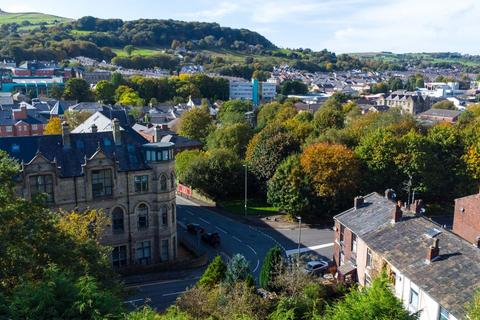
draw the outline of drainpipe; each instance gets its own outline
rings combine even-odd
[[[131,224],[130,211],[130,204],[129,185],[129,171],[126,171],[126,183],[127,203],[127,211],[128,231],[128,241],[130,254],[129,255],[129,264],[132,265],[133,263],[133,259],[132,254],[133,250],[132,245]]]

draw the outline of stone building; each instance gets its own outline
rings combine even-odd
[[[38,193],[46,193],[48,204],[54,209],[75,210],[84,210],[88,208],[102,208],[111,220],[102,240],[104,244],[113,247],[111,262],[116,267],[153,264],[172,261],[176,258],[177,252],[175,186],[173,143],[150,143],[131,129],[120,130],[119,121],[114,119],[112,132],[70,133],[66,122],[62,126],[62,135],[0,138],[0,147],[22,163],[17,185],[17,193],[29,200]]]
[[[465,305],[473,299],[476,288],[480,287],[480,249],[475,245],[470,244],[456,234],[445,229],[423,215],[420,202],[416,201],[410,211],[404,208],[401,203],[394,201],[395,197],[393,190],[386,190],[385,196],[375,193],[355,198],[353,207],[335,216],[334,253],[333,259],[335,263],[339,280],[348,280],[357,281],[360,286],[368,286],[384,269],[390,277],[392,291],[402,302],[405,308],[413,313],[420,312],[419,320],[448,320],[463,319],[466,313]],[[465,212],[475,207],[466,207]]]
[[[415,115],[430,109],[431,105],[430,97],[423,97],[420,93],[416,92],[399,91],[395,91],[386,97],[383,96],[377,100],[377,104],[381,105],[385,105],[391,108],[400,108],[403,114],[404,113]]]

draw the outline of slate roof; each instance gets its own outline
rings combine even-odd
[[[118,171],[126,171],[145,170],[149,168],[143,157],[141,150],[141,146],[149,141],[146,140],[131,129],[121,131],[121,145],[115,145],[112,132],[83,133],[77,134],[70,134],[71,148],[63,148],[62,135],[29,136],[25,137],[12,137],[0,138],[0,149],[5,151],[11,156],[24,163],[29,163],[39,151],[47,159],[51,161],[56,161],[60,177],[71,177],[83,175],[82,168],[86,158],[90,158],[97,150],[100,147],[107,157],[116,161],[118,166]]]
[[[52,108],[50,111],[50,114],[53,115],[63,115],[64,113],[64,109],[62,105],[61,105],[59,101],[57,101],[57,102]]]
[[[385,225],[390,224],[391,217],[391,213],[395,207],[394,203],[377,193],[371,193],[371,194],[364,196],[364,203],[359,209],[352,208],[336,216],[335,219],[345,226],[350,229],[359,237],[361,237],[376,229]]]
[[[381,254],[387,261],[398,269],[430,296],[458,319],[463,318],[465,312],[464,305],[472,300],[475,289],[480,286],[480,250],[454,234],[441,228],[441,226],[423,217],[405,217],[404,219],[394,225],[390,224],[369,233],[361,239],[374,251]],[[425,262],[428,249],[434,240],[426,236],[426,232],[434,228],[443,232],[434,237],[439,240],[440,256],[429,264]]]
[[[175,148],[177,149],[192,148],[200,148],[202,147],[202,143],[196,140],[192,140],[186,137],[178,135],[179,134],[169,134],[167,135],[166,135],[161,138],[161,142],[170,142],[175,144]]]
[[[419,116],[428,116],[439,117],[450,118],[454,118],[458,117],[461,113],[461,111],[457,110],[438,109],[434,109],[432,108],[420,114]]]

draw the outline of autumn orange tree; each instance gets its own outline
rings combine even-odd
[[[44,129],[44,134],[46,135],[50,135],[61,134],[61,122],[60,118],[56,117],[51,117]]]
[[[316,143],[306,147],[300,157],[300,163],[306,176],[310,180],[311,187],[315,196],[321,199],[328,199],[332,208],[340,206],[343,201],[347,199],[351,199],[359,186],[360,178],[360,163],[352,151],[345,146],[340,144]]]

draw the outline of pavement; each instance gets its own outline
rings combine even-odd
[[[211,208],[196,202],[177,196],[177,233],[181,236],[189,237],[190,242],[196,243],[202,249],[208,253],[209,259],[213,259],[216,255],[220,255],[226,262],[235,254],[240,253],[247,259],[255,279],[258,280],[263,259],[270,248],[278,244],[288,253],[293,254],[298,252],[298,245],[299,229],[298,224],[285,224],[275,227],[268,223],[250,223],[241,217],[229,214],[222,214]],[[180,277],[172,273],[171,279],[137,284],[126,287],[135,291],[125,302],[130,308],[141,306],[146,303],[160,311],[165,309],[170,305],[174,303],[176,298],[188,288],[194,286],[203,273],[205,267],[182,272]],[[301,230],[301,254],[313,254],[317,257],[330,260],[333,254],[333,231],[329,228],[319,228],[303,226]],[[213,248],[194,236],[186,232],[187,223],[196,223],[202,226],[206,232],[218,232],[221,239],[221,245],[217,248]]]

